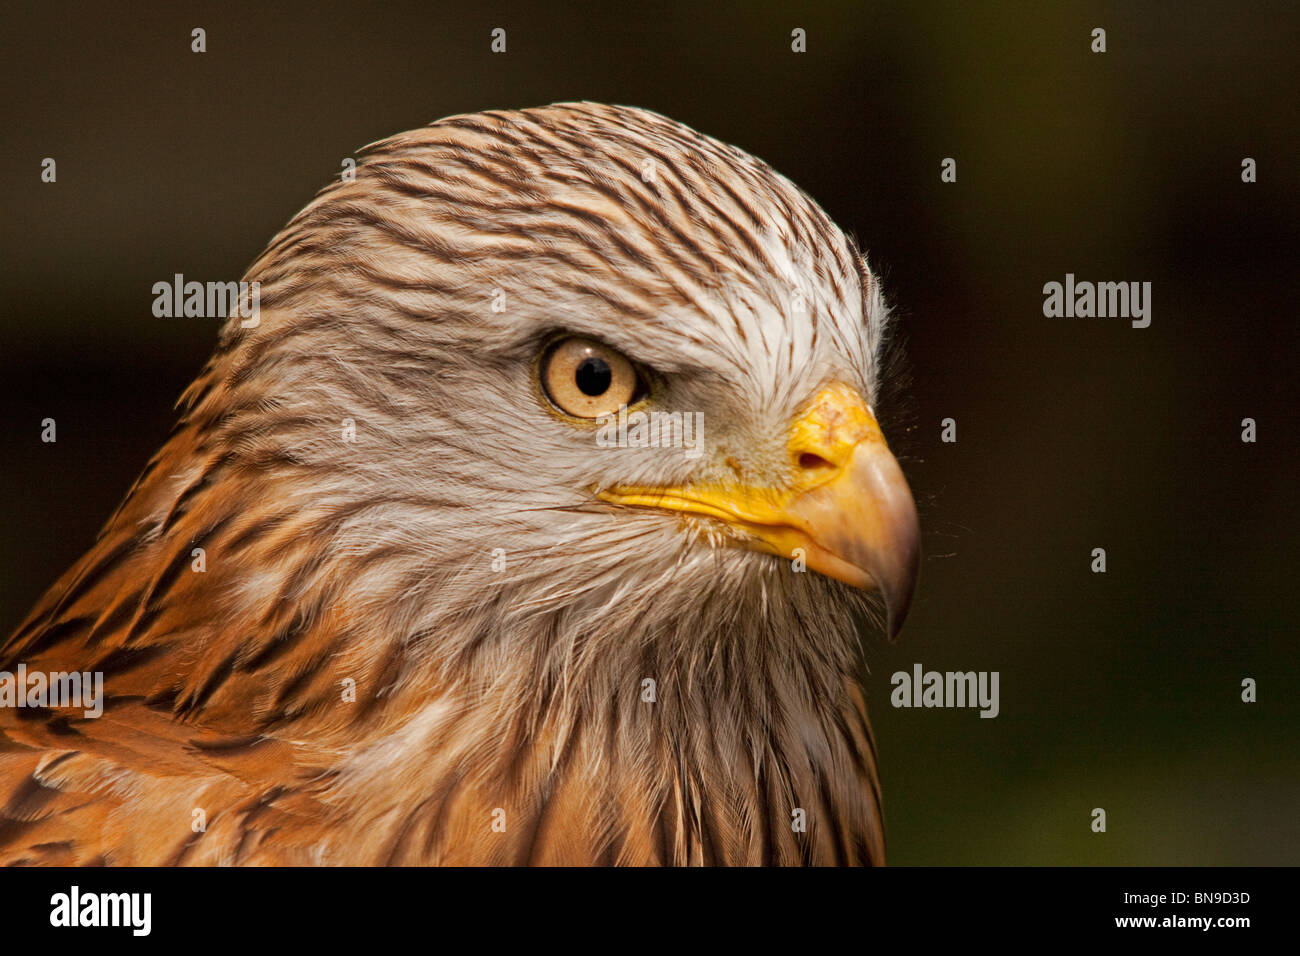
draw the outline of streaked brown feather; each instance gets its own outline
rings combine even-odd
[[[685,534],[631,519],[619,530],[567,502],[520,499],[495,477],[527,435],[460,437],[469,422],[499,414],[490,404],[463,410],[433,382],[475,381],[474,356],[514,355],[525,347],[515,328],[486,314],[486,291],[502,284],[521,309],[583,321],[622,324],[624,336],[661,337],[664,364],[712,361],[711,372],[776,421],[831,357],[870,395],[884,307],[861,277],[856,250],[813,203],[755,159],[651,113],[579,104],[454,118],[374,145],[352,182],[331,185],[279,234],[248,274],[263,283],[261,326],[252,333],[228,321],[215,356],[182,398],[180,422],[87,554],[52,587],[0,649],[0,670],[103,670],[107,702],[98,720],[69,711],[0,710],[0,862],[12,864],[458,864],[785,865],[883,862],[877,763],[859,682],[858,597],[814,576],[781,574],[690,529]],[[783,293],[772,235],[779,225],[817,283],[801,344],[769,353],[742,305]],[[485,580],[483,549],[514,535],[510,573]],[[342,418],[357,418],[364,439],[349,447],[332,439]],[[691,314],[736,324],[728,329],[664,317]],[[653,707],[638,697],[644,676],[659,682]],[[640,178],[645,157],[660,166],[656,185]],[[807,811],[808,832],[790,829],[793,808]],[[189,568],[197,547],[208,554],[203,574]],[[342,701],[343,680],[356,681],[356,703]]]

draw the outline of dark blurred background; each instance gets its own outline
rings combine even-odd
[[[43,6],[4,10],[2,175],[8,185],[0,252],[0,361],[5,466],[0,477],[0,630],[12,629],[45,587],[85,550],[172,423],[172,405],[215,343],[215,322],[152,317],[152,283],[171,277],[236,280],[275,232],[364,144],[452,113],[586,99],[649,107],[759,155],[808,191],[867,251],[897,308],[913,379],[909,406],[892,431],[923,510],[926,555],[914,612],[899,643],[870,642],[871,704],[883,766],[890,858],[894,864],[1275,864],[1300,862],[1300,667],[1297,663],[1296,365],[1300,10],[1292,3],[816,4],[632,4],[570,9],[491,3]],[[933,670],[998,670],[1002,713],[991,721],[970,710],[892,710],[890,675],[919,662]],[[1152,326],[1134,330],[1125,319],[1045,319],[1041,286],[1070,272],[1080,279],[1152,282]],[[1108,573],[1089,572],[1093,547],[1107,549]],[[507,29],[507,53],[489,52],[492,28]],[[1242,678],[1258,680],[1258,703],[1241,703]],[[940,443],[941,419],[956,419],[958,443]],[[57,184],[40,182],[42,158],[57,159]],[[44,417],[58,420],[57,444],[39,441]],[[1240,441],[1242,418],[1257,419],[1258,443]],[[190,53],[192,28],[207,30],[207,53]],[[1107,53],[1090,53],[1092,28],[1107,30]],[[957,183],[940,182],[942,158],[957,159]],[[1090,832],[1093,807],[1107,809],[1107,833]],[[1257,160],[1258,183],[1241,182],[1242,158]],[[793,28],[807,30],[807,53],[790,52]]]

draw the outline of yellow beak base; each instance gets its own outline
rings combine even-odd
[[[775,487],[751,487],[740,484],[645,488],[619,486],[597,492],[600,498],[611,503],[713,518],[740,531],[740,543],[793,561],[801,557],[810,569],[859,588],[879,591],[885,601],[889,637],[896,636],[908,611],[919,565],[919,525],[911,491],[867,404],[855,390],[838,382],[823,389],[791,426],[788,448],[790,459],[787,480]]]

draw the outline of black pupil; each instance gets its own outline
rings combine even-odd
[[[586,395],[595,397],[603,394],[609,389],[612,379],[612,373],[608,363],[599,357],[589,356],[582,360],[575,372],[575,381],[579,389]]]

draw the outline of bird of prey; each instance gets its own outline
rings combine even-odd
[[[875,623],[894,635],[907,610],[918,566],[918,525],[911,492],[877,422],[888,314],[878,282],[852,241],[797,187],[752,156],[647,110],[580,103],[454,116],[374,144],[281,231],[244,277],[260,286],[258,321],[225,320],[215,353],[178,403],[179,421],[86,554],[52,587],[0,649],[3,672],[103,674],[102,715],[63,704],[0,708],[0,861],[22,864],[798,865],[882,863],[884,845],[876,755],[864,704],[862,633]]]

